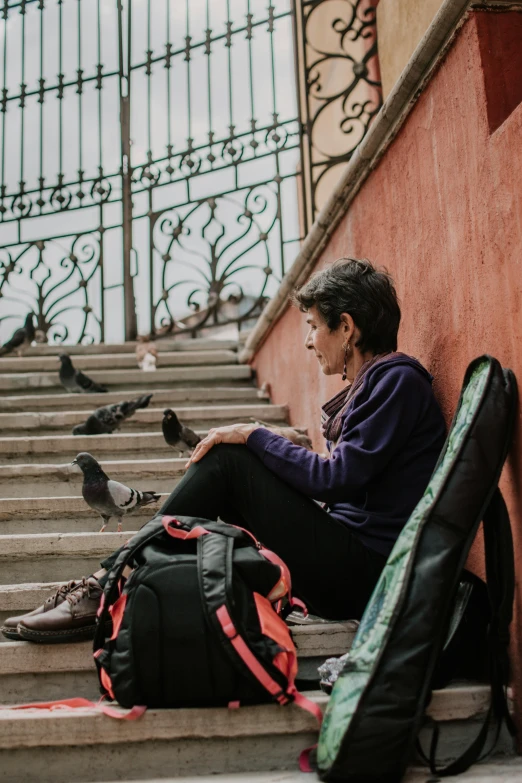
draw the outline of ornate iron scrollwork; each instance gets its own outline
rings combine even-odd
[[[300,26],[302,36],[299,49],[304,66],[301,72],[306,94],[304,116],[308,164],[307,176],[312,219],[331,191],[340,173],[339,165],[349,160],[368,129],[370,124],[382,105],[382,94],[377,49],[376,22],[376,0],[302,0]]]
[[[184,210],[168,210],[154,215],[152,221],[156,261],[159,274],[154,275],[161,281],[161,292],[153,307],[155,330],[195,333],[205,327],[235,323],[257,316],[267,300],[267,286],[274,273],[268,240],[277,220],[280,207],[276,186],[264,185],[247,189],[229,196],[212,197],[190,206]],[[175,299],[179,303],[182,299],[191,314],[180,320],[175,316]]]
[[[89,301],[89,293],[100,286],[99,266],[100,262],[100,248],[99,237],[94,234],[75,236],[66,249],[62,241],[44,240],[28,243],[15,254],[8,249],[0,250],[0,303],[2,310],[1,322],[16,323],[30,311],[34,312],[37,318],[37,327],[49,341],[59,343],[67,342],[90,343],[99,341],[101,336],[101,323]]]
[[[137,311],[142,331],[189,332],[247,322],[257,316],[290,266],[338,166],[350,158],[381,104],[375,32],[375,0],[245,0],[243,11],[231,18],[232,4],[175,0],[3,0],[0,34],[0,248],[0,329],[16,327],[27,309],[34,309],[45,337],[53,342],[100,340],[116,340],[133,331]],[[112,318],[107,326],[104,316],[106,301]]]

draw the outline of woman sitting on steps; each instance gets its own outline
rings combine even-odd
[[[392,279],[366,261],[342,259],[315,275],[292,298],[305,316],[308,328],[305,346],[315,354],[324,375],[339,375],[349,383],[322,407],[323,432],[328,443],[329,457],[320,456],[257,424],[241,424],[212,429],[195,449],[184,476],[161,509],[164,514],[217,518],[247,528],[267,547],[275,552],[289,565],[295,594],[302,599],[313,613],[330,619],[360,618],[397,537],[427,485],[445,439],[445,424],[432,390],[432,378],[416,359],[396,351],[400,312]],[[117,556],[117,551],[102,562],[102,570],[91,576],[64,586],[33,612],[6,620],[2,630],[7,637],[42,642],[65,642],[93,637],[96,615],[106,576]]]

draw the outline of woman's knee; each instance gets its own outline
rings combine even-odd
[[[236,478],[238,474],[247,470],[251,473],[251,467],[253,462],[259,465],[259,458],[248,449],[246,445],[232,444],[217,444],[198,462],[192,464],[187,472],[187,476],[192,472],[196,473],[203,479],[206,474],[214,475],[218,474],[225,483]]]
[[[228,475],[236,476],[238,472],[241,473],[246,470],[250,473],[262,464],[258,456],[248,449],[247,445],[231,444],[219,444],[211,449],[209,453],[215,452],[214,458],[219,465],[222,472]]]
[[[202,466],[206,463],[208,464],[215,462],[224,466],[230,463],[243,462],[248,459],[256,456],[248,449],[246,445],[232,444],[217,444],[202,458],[198,464]]]

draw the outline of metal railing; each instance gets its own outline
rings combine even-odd
[[[375,2],[365,0],[267,0],[138,0],[4,0],[0,33],[0,328],[9,333],[31,308],[46,339],[57,342],[113,341],[142,332],[188,332],[248,322],[257,316],[291,264],[339,165],[349,159],[381,104],[375,33]]]

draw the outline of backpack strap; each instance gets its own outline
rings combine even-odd
[[[234,539],[216,533],[212,533],[198,538],[198,573],[202,598],[208,622],[221,640],[224,650],[235,666],[240,668],[246,677],[265,688],[275,700],[283,704],[292,699],[286,696],[285,688],[281,683],[283,675],[274,677],[252,651],[241,626],[235,615],[232,593],[232,568]]]
[[[505,502],[497,486],[485,512],[483,520],[487,582],[491,614],[488,636],[488,650],[491,692],[491,702],[480,731],[476,738],[461,756],[441,769],[436,763],[436,756],[439,734],[439,725],[433,720],[434,729],[430,746],[429,758],[421,754],[429,764],[432,774],[438,776],[456,775],[462,773],[478,760],[482,760],[492,752],[498,740],[504,721],[511,735],[515,736],[515,729],[509,710],[506,694],[510,674],[509,657],[509,628],[512,618],[515,585],[513,543],[509,516]],[[489,748],[483,753],[491,729],[495,729]]]
[[[102,698],[98,702],[94,702],[82,697],[72,697],[72,698],[47,702],[30,703],[11,706],[3,709],[17,710],[36,709],[52,711],[82,709],[94,709],[99,711],[109,717],[121,720],[135,720],[141,717],[146,711],[146,707],[137,705],[124,712],[109,705],[104,704]]]
[[[293,701],[299,706],[314,715],[320,726],[322,719],[321,708],[297,692],[294,682],[289,680],[274,667],[269,667],[252,651],[242,627],[235,614],[232,593],[232,564],[234,540],[218,534],[202,535],[198,540],[198,568],[201,594],[209,623],[217,632],[222,641],[224,649],[235,666],[239,666],[245,675],[263,687],[277,703],[286,704]]]

